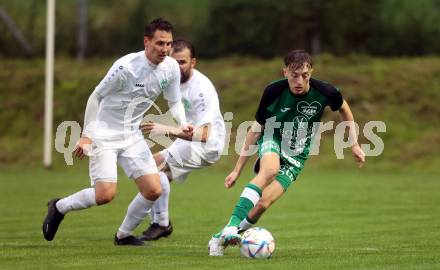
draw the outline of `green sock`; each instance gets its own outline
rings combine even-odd
[[[213,235],[214,238],[220,238],[222,233],[222,229],[221,231]]]
[[[251,209],[253,208],[260,198],[262,194],[261,189],[257,186],[252,183],[247,184],[242,193],[237,204],[234,209],[231,217],[226,227],[231,226],[238,227],[242,220],[246,218]]]

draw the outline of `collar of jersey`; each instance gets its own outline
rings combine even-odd
[[[155,64],[149,60],[145,53],[144,52],[144,57],[148,65],[149,66],[153,68],[157,67],[157,64]]]

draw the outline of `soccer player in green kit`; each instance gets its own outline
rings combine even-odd
[[[234,169],[225,179],[225,187],[229,188],[233,186],[239,177],[249,157],[250,147],[257,143],[259,159],[256,164],[255,169],[257,174],[245,187],[234,209],[228,224],[209,241],[208,248],[210,256],[222,256],[224,248],[229,245],[237,245],[241,240],[240,232],[245,230],[252,226],[270,206],[286,192],[291,183],[297,179],[308,157],[313,137],[318,127],[325,107],[329,106],[333,111],[338,111],[343,121],[348,121],[350,137],[356,140],[357,136],[352,113],[348,105],[337,88],[325,82],[312,78],[312,60],[310,55],[302,50],[293,50],[285,58],[283,71],[285,78],[267,85],[260,102],[253,125],[247,134],[242,151]],[[365,155],[358,143],[354,141],[352,147],[353,156],[360,168],[365,161]]]

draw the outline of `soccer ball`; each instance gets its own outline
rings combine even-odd
[[[273,237],[270,232],[265,229],[257,227],[249,229],[245,231],[243,235],[240,249],[240,253],[245,257],[256,259],[270,259],[275,249],[275,242]]]

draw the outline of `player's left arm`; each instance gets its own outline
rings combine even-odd
[[[341,106],[338,110],[342,120],[347,122],[349,126],[349,138],[353,138],[355,140],[353,145],[352,146],[352,150],[353,156],[359,167],[362,167],[365,162],[365,154],[364,152],[357,141],[358,136],[356,132],[355,124],[353,115],[351,110],[348,104],[344,99]]]

